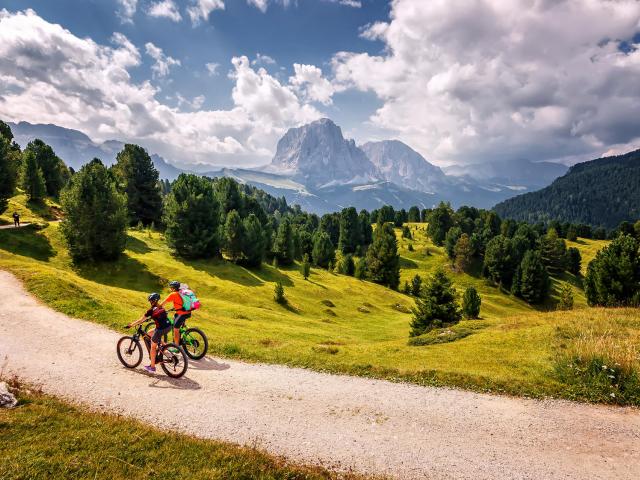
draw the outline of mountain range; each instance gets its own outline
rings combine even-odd
[[[536,163],[525,161],[507,165],[494,164],[466,165],[445,171],[429,162],[420,154],[404,143],[397,140],[387,140],[356,145],[354,140],[344,138],[341,128],[329,119],[324,118],[303,126],[289,129],[278,142],[275,155],[269,165],[252,169],[224,168],[201,173],[208,176],[228,176],[256,186],[275,196],[284,196],[290,204],[298,204],[304,209],[318,213],[335,211],[350,205],[371,210],[387,203],[397,208],[408,208],[414,204],[427,209],[442,200],[450,202],[455,207],[465,204],[486,208],[524,191],[529,191],[545,186],[558,175],[567,171],[565,166],[548,162]],[[36,137],[49,144],[66,163],[76,169],[95,157],[102,159],[106,165],[112,164],[125,143],[115,140],[97,143],[81,132],[57,126],[21,122],[10,124],[16,140],[23,147]],[[175,179],[183,170],[156,154],[151,154],[152,159],[162,178]]]
[[[532,222],[546,222],[550,220],[558,220],[563,222],[580,223],[612,229],[616,227],[623,221],[634,222],[640,218],[640,149],[623,155],[601,158],[577,164],[571,167],[565,175],[558,178],[550,185],[540,190],[515,197],[500,203],[493,208],[501,217]]]

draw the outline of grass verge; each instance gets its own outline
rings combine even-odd
[[[348,474],[339,475],[320,468],[293,465],[258,450],[215,441],[195,439],[184,435],[157,430],[140,422],[105,414],[93,413],[39,393],[17,388],[19,404],[15,409],[0,409],[0,476],[3,480],[68,479],[98,479],[123,480],[157,478],[173,478],[185,480],[220,479],[309,480],[342,478],[349,479],[363,478]]]

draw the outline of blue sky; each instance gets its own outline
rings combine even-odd
[[[113,139],[136,142],[178,164],[204,163],[210,165],[249,166],[267,163],[286,129],[329,116],[358,142],[399,138],[439,166],[495,160],[547,160],[567,163],[640,148],[640,1],[570,0],[559,2],[480,0],[35,0],[0,0],[0,119],[55,124],[83,131],[98,141]]]

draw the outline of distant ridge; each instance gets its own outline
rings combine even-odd
[[[532,222],[545,222],[552,220],[615,228],[623,221],[633,222],[640,219],[640,149],[623,155],[601,158],[577,164],[570,168],[567,174],[555,180],[551,185],[538,191],[522,195],[503,201],[493,208],[501,217]]]

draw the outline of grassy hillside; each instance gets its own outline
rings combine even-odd
[[[609,397],[611,385],[596,393],[571,384],[583,381],[562,376],[558,368],[571,362],[583,333],[590,333],[587,343],[594,344],[607,332],[598,326],[607,325],[617,333],[605,355],[617,355],[617,344],[630,348],[628,342],[639,337],[640,311],[580,309],[569,312],[541,313],[476,276],[452,273],[456,287],[461,291],[468,284],[476,285],[483,299],[481,320],[465,321],[447,331],[434,332],[434,344],[415,348],[407,345],[412,298],[371,283],[314,269],[306,282],[296,268],[280,271],[268,265],[253,271],[222,261],[186,261],[172,257],[159,233],[131,232],[125,257],[113,264],[72,266],[56,224],[38,232],[32,229],[0,231],[0,267],[16,273],[30,291],[57,310],[119,329],[142,313],[149,291],[164,291],[168,279],[179,279],[194,288],[204,304],[191,321],[208,332],[213,354],[250,360],[306,367],[318,370],[379,377],[431,385],[446,385],[537,396],[548,395],[604,401],[640,403],[635,393]],[[446,265],[445,254],[424,238],[424,225],[415,224],[412,253],[408,249],[409,241],[401,239],[402,282],[419,272],[424,277],[438,265]],[[283,283],[290,306],[284,307],[273,302],[274,282]],[[578,308],[585,305],[579,279],[568,276],[554,282],[572,282]],[[581,241],[576,244],[586,258],[594,254],[600,243]],[[637,360],[632,360],[629,369],[637,368]],[[545,308],[554,308],[552,299]]]
[[[9,199],[8,209],[0,215],[0,225],[5,224],[13,224],[13,220],[12,216],[15,211],[20,215],[20,221],[26,223],[40,222],[52,220],[56,220],[59,214],[60,210],[59,204],[52,199],[46,199],[42,202],[29,202],[25,194],[21,193]]]
[[[59,478],[70,479],[146,479],[159,477],[189,480],[204,479],[302,479],[359,478],[354,475],[337,475],[319,468],[295,466],[256,450],[209,440],[197,440],[184,435],[168,432],[162,432],[142,423],[115,416],[95,413],[71,406],[47,396],[22,389],[18,394],[20,405],[13,410],[0,409],[0,435],[3,440],[0,444],[0,478],[7,480],[29,480]]]

